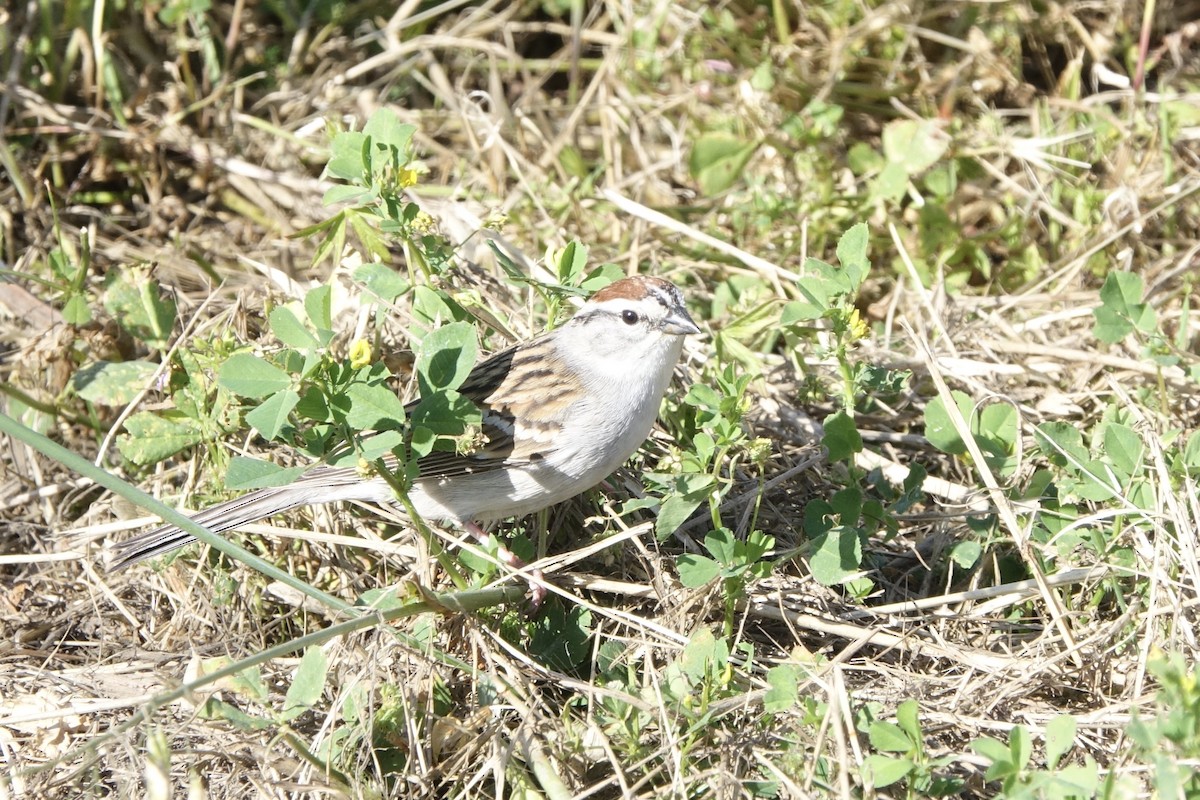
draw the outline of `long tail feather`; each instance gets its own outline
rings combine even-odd
[[[219,534],[300,506],[324,504],[342,500],[385,500],[391,492],[381,480],[365,480],[354,470],[323,467],[308,473],[290,485],[257,490],[201,511],[191,517],[194,521]],[[110,570],[119,570],[141,561],[158,556],[196,541],[196,537],[176,526],[167,524],[115,545],[115,557],[109,565]]]

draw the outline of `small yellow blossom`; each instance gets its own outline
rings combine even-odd
[[[856,341],[865,338],[869,333],[869,327],[861,317],[857,308],[852,308],[849,313],[847,328],[852,340]]]
[[[372,360],[372,349],[370,344],[366,339],[361,339],[354,342],[350,349],[350,362],[353,369],[361,369],[371,364]]]
[[[418,184],[419,174],[417,170],[409,168],[401,168],[398,172],[397,181],[399,188],[404,189]]]

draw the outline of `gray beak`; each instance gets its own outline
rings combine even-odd
[[[701,331],[688,314],[682,307],[677,307],[663,320],[661,328],[665,333],[676,335],[684,335],[699,334]]]

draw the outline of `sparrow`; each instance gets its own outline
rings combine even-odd
[[[497,353],[476,365],[458,391],[478,405],[482,415],[482,445],[467,453],[436,451],[417,460],[417,475],[407,493],[415,511],[425,520],[441,520],[459,525],[486,546],[490,538],[483,525],[535,512],[591,489],[628,460],[648,436],[681,354],[685,336],[701,332],[688,313],[680,289],[658,277],[634,276],[617,281],[595,293],[569,320],[551,331]],[[300,506],[346,501],[397,503],[393,489],[382,476],[366,476],[356,468],[319,465],[285,486],[257,490],[198,512],[191,519],[218,534]],[[173,525],[164,525],[116,545],[110,569],[119,569],[192,543],[195,537]],[[522,565],[515,556],[499,547],[500,557],[516,568]],[[535,606],[546,590],[532,583]]]

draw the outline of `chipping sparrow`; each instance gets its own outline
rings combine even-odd
[[[418,461],[419,474],[408,493],[414,508],[424,519],[456,521],[485,544],[489,536],[478,523],[525,515],[574,496],[594,486],[625,462],[648,436],[682,350],[683,336],[700,332],[686,311],[680,289],[660,278],[635,276],[615,282],[592,296],[567,323],[550,332],[497,353],[474,368],[459,391],[481,407],[485,445],[470,454],[435,452]],[[257,490],[197,513],[193,519],[217,534],[295,507],[347,500],[395,503],[394,491],[382,477],[364,477],[357,469],[317,466],[287,486]],[[196,537],[168,524],[116,545],[114,568],[121,568],[192,542]],[[517,567],[516,557],[501,549],[501,557]],[[545,591],[534,585],[535,604]]]

